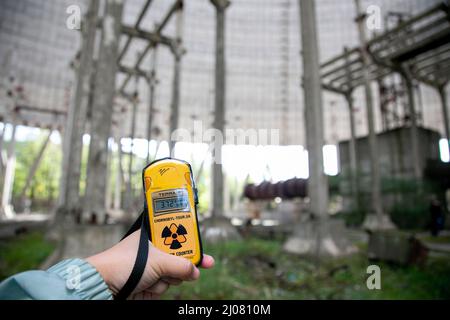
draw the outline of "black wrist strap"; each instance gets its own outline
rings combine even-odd
[[[149,225],[148,218],[147,209],[148,208],[144,207],[143,211],[125,235],[121,240],[121,241],[140,228],[141,232],[137,255],[133,268],[129,277],[125,284],[115,297],[116,300],[123,300],[127,299],[136,287],[140,280],[145,269],[147,263],[149,247]]]

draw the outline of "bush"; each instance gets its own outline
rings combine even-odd
[[[425,201],[416,199],[411,201],[404,201],[401,203],[395,204],[390,211],[390,215],[393,222],[401,229],[426,229],[429,225],[429,218],[428,205]]]

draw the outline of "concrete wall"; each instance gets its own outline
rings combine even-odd
[[[398,128],[377,134],[377,140],[379,153],[378,155],[380,163],[380,172],[382,177],[414,178],[413,164],[411,158],[410,128]],[[439,160],[439,144],[440,134],[433,130],[422,128],[418,128],[419,142],[419,156],[420,166],[422,170],[425,168],[427,159]],[[357,160],[359,171],[362,175],[370,175],[370,166],[369,149],[367,137],[361,137],[356,139],[357,156]],[[349,156],[349,141],[344,141],[339,143],[339,154],[341,174],[348,175],[348,171],[350,167]]]
[[[380,173],[382,179],[414,179],[414,172],[412,160],[412,153],[410,139],[410,128],[404,127],[391,130],[377,134],[378,151],[378,155],[380,163]],[[440,134],[432,130],[418,127],[419,145],[419,161],[422,174],[428,159],[439,160],[439,144]],[[369,147],[367,137],[361,137],[356,140],[358,170],[360,178],[359,181],[360,191],[364,197],[370,193],[370,168]],[[344,141],[339,143],[339,155],[342,181],[340,182],[339,189],[346,199],[344,207],[349,204],[349,199],[345,196],[350,194],[350,182],[348,178],[350,169],[349,150],[349,141]],[[388,195],[384,195],[383,200],[388,208],[391,202]]]

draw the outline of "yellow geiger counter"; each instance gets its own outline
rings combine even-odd
[[[196,208],[198,201],[197,191],[193,177],[191,166],[186,162],[170,158],[167,158],[153,162],[143,170],[143,176],[150,230],[150,238],[153,245],[159,249],[170,254],[186,258],[196,265],[200,264],[202,257],[202,248],[197,217]]]
[[[156,248],[169,254],[188,259],[195,265],[200,265],[203,257],[202,244],[199,229],[197,213],[198,195],[190,164],[181,160],[170,158],[164,158],[152,162],[143,169],[142,176],[145,198],[144,208],[140,216],[121,240],[140,229],[140,238],[138,250],[135,262],[128,280],[115,297],[115,299],[126,299],[138,284],[147,264],[149,247],[149,239]]]

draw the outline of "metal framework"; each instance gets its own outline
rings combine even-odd
[[[376,81],[380,83],[384,77],[396,73],[402,76],[407,89],[414,174],[416,178],[420,179],[422,174],[419,163],[419,145],[417,133],[417,126],[415,102],[413,90],[413,79],[436,88],[441,98],[446,137],[450,138],[450,130],[445,89],[450,77],[450,12],[448,3],[441,3],[401,23],[396,27],[377,36],[358,47],[349,50],[345,48],[343,53],[325,62],[321,66],[322,87],[326,90],[343,95],[346,99],[348,104],[351,130],[349,153],[352,190],[357,190],[357,166],[352,92],[358,87],[364,85],[367,92],[367,82]],[[370,59],[364,60],[365,53],[370,55]],[[376,157],[371,156],[371,162],[376,161]],[[364,15],[358,19],[364,19]]]
[[[356,88],[364,84],[364,79],[363,75],[364,67],[360,48],[354,48],[350,50],[346,49],[345,48],[343,53],[321,64],[321,69],[322,87],[327,90],[339,94],[346,95],[352,92]],[[389,68],[381,67],[374,63],[370,63],[369,70],[370,80],[373,81],[380,79],[388,75],[393,72]]]

